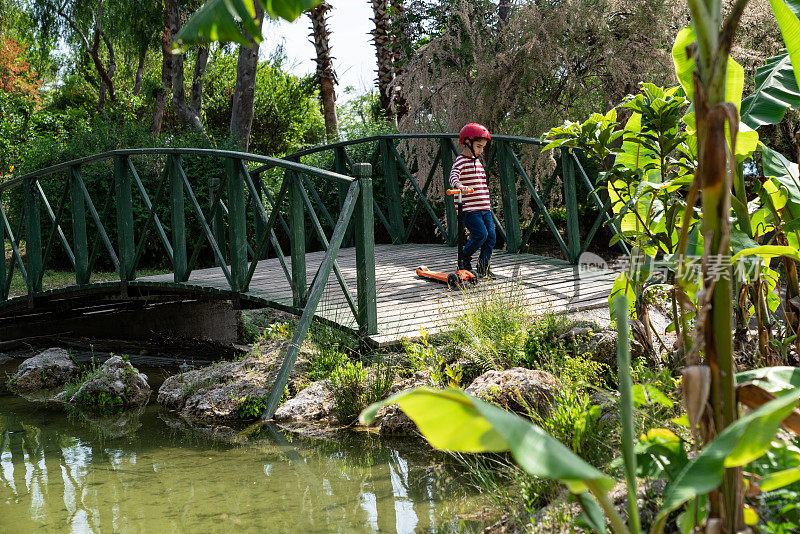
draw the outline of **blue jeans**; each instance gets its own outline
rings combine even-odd
[[[487,210],[464,212],[463,215],[464,224],[469,231],[470,235],[469,239],[463,249],[463,257],[467,263],[471,262],[472,255],[480,248],[478,264],[483,269],[488,267],[493,248],[496,242],[496,236],[494,223],[491,211]]]

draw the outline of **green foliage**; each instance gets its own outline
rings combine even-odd
[[[755,76],[756,89],[742,101],[741,113],[743,122],[755,130],[764,125],[777,124],[781,122],[787,110],[797,108],[800,104],[800,93],[788,53],[784,51],[779,55],[769,58],[765,64],[757,69]]]
[[[315,349],[310,358],[308,376],[310,380],[315,381],[329,378],[340,366],[344,366],[359,358],[359,351],[358,340],[351,334],[340,329],[327,324],[313,323],[309,334],[309,338]]]
[[[105,391],[101,391],[93,394],[85,394],[74,398],[73,402],[78,405],[94,407],[101,411],[115,412],[121,409],[123,404],[122,398]]]
[[[239,418],[246,421],[258,419],[266,409],[267,405],[267,398],[265,397],[247,395],[247,396],[236,399],[237,403],[237,414]]]
[[[174,39],[174,46],[183,47],[187,44],[198,44],[210,41],[233,42],[246,46],[250,45],[252,40],[260,43],[262,39],[260,28],[256,20],[255,5],[256,1],[263,7],[267,16],[293,21],[303,12],[320,3],[323,0],[243,0],[239,2],[231,2],[223,0],[208,0],[184,25]]]
[[[525,357],[526,340],[528,335],[526,326],[530,321],[530,316],[526,310],[522,291],[505,292],[498,289],[486,291],[464,291],[464,297],[461,301],[463,310],[448,333],[451,337],[451,342],[463,355],[485,371],[492,369],[503,369],[517,366]]]
[[[586,393],[570,387],[565,387],[556,390],[551,410],[548,414],[541,415],[535,410],[530,410],[528,414],[532,421],[539,425],[543,430],[568,447],[582,458],[597,467],[603,466],[610,458],[614,451],[610,442],[612,424],[607,421],[600,421],[601,407],[593,404]]]
[[[334,410],[339,420],[344,423],[355,421],[362,410],[366,407],[382,398],[392,383],[394,372],[390,365],[378,364],[372,368],[372,372],[359,361],[344,360],[333,372],[330,377],[334,401]]]
[[[253,119],[249,149],[253,153],[270,156],[282,156],[297,150],[304,146],[322,141],[324,134],[324,123],[319,107],[316,87],[313,76],[297,77],[284,70],[285,56],[277,55],[269,60],[259,62],[256,73]],[[232,104],[231,96],[235,90],[237,59],[236,55],[219,53],[210,59],[204,79],[204,122],[209,133],[222,146],[227,146],[229,133]]]

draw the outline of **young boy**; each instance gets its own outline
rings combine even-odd
[[[479,159],[491,137],[487,128],[479,124],[469,123],[461,129],[459,139],[464,148],[453,164],[449,180],[452,187],[462,190],[473,189],[474,193],[462,193],[464,223],[471,234],[463,249],[464,264],[458,268],[472,270],[471,260],[474,253],[480,249],[476,270],[479,277],[490,276],[489,263],[496,240],[495,227],[490,208],[490,200],[485,171]]]

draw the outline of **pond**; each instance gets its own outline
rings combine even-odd
[[[155,404],[107,418],[25,400],[0,390],[0,532],[222,532],[235,531],[272,532],[478,532],[485,521],[473,521],[486,503],[480,494],[463,483],[461,472],[446,456],[413,439],[385,439],[366,432],[339,431],[315,438],[301,436],[270,425],[257,424],[238,429],[193,427]]]

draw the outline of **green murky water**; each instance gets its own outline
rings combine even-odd
[[[240,430],[193,428],[156,405],[110,418],[99,418],[31,402],[0,392],[0,532],[243,532],[451,532],[479,530],[479,525],[463,519],[480,508],[481,498],[460,484],[457,469],[442,464],[444,458],[414,440],[386,440],[361,432],[338,432],[323,439],[303,437],[269,426],[257,425]]]

